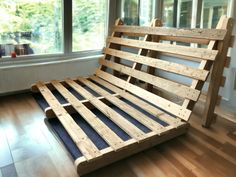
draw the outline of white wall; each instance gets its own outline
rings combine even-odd
[[[98,65],[98,58],[91,58],[87,59],[74,59],[71,61],[65,61],[59,62],[52,64],[47,64],[47,63],[30,66],[31,65],[25,66],[13,67],[9,68],[5,67],[6,68],[0,68],[0,95],[2,94],[29,89],[31,85],[37,81],[41,80],[46,81],[53,79],[62,79],[66,77],[84,76],[93,74],[95,70],[95,69]]]

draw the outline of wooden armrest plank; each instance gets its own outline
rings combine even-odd
[[[170,125],[176,124],[177,121],[178,123],[181,119],[173,117],[161,110],[144,101],[129,93],[124,90],[121,89],[116,86],[115,86],[104,80],[103,80],[96,76],[91,76],[93,77],[89,78],[101,85],[117,93],[122,97],[142,108],[142,109],[163,121]]]
[[[45,99],[53,110],[65,129],[66,129],[68,133],[76,145],[88,161],[101,155],[100,151],[98,149],[84,132],[75,122],[73,119],[66,111],[51,92],[45,85],[45,84],[41,82],[37,82],[36,85],[39,90]]]
[[[116,97],[113,96],[107,91],[97,85],[86,79],[80,78],[78,78],[78,80],[101,95],[113,104],[118,107],[125,112],[147,127],[151,129],[153,131],[159,133],[163,132],[165,130],[163,126],[157,122],[153,120],[141,112],[129,105],[125,102]]]
[[[191,111],[183,107],[165,99],[152,93],[141,88],[132,84],[128,83],[127,82],[112,75],[103,71],[97,69],[96,71],[96,75],[105,80],[117,86],[127,90],[133,94],[134,94],[140,97],[141,98],[146,100],[153,104],[170,113],[187,121],[189,118],[191,114]]]
[[[138,128],[122,116],[108,106],[104,103],[95,97],[89,92],[81,86],[72,80],[68,79],[65,79],[66,83],[71,86],[71,87],[85,98],[90,101],[91,105],[92,104],[105,115],[122,129],[133,138],[137,140],[138,141],[143,140],[146,136],[144,132],[143,132]]]
[[[169,53],[173,54],[177,54],[181,56],[186,56],[194,58],[196,58],[204,60],[215,60],[216,56],[217,56],[218,52],[217,50],[211,50],[203,48],[193,48],[185,46],[181,46],[169,44],[152,42],[136,40],[132,39],[128,39],[113,37],[108,37],[107,41],[111,43],[138,48],[141,48],[156,51]]]
[[[177,95],[183,98],[187,98],[195,101],[197,100],[200,94],[200,91],[198,90],[193,89],[189,87],[173,81],[156,76],[137,70],[131,68],[114,62],[102,59],[99,62],[100,64],[105,66],[123,73],[136,78],[143,81],[153,85],[159,88],[160,89],[165,90],[169,92]]]
[[[55,81],[51,81],[52,84],[58,91],[73,107],[93,128],[111,147],[115,150],[122,148],[124,145],[124,143],[122,139],[118,136],[108,127],[93,113],[82,103],[72,94],[60,83],[59,82],[54,80]]]

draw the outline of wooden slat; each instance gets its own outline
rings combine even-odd
[[[175,125],[178,121],[179,123],[181,119],[177,118],[175,118],[166,113],[161,110],[157,108],[137,97],[111,84],[110,83],[95,76],[92,76],[91,79],[96,82],[109,89],[112,91],[117,93],[122,97],[126,99],[136,105],[139,106],[144,110],[156,117],[170,125]]]
[[[193,43],[205,45],[208,45],[210,41],[207,39],[201,39],[193,38],[183,37],[167,36],[160,36],[160,40],[167,41],[181,42],[188,43]]]
[[[121,72],[136,78],[143,81],[151,84],[159,88],[175,94],[181,97],[190,99],[195,101],[198,99],[200,92],[200,91],[192,89],[191,88],[169,80],[161,78],[157,76],[154,76],[150,74],[140,71],[132,69],[123,65],[115,63],[114,62],[102,59],[100,60],[100,64],[110,68]]]
[[[186,43],[195,43],[199,44],[208,45],[210,41],[207,39],[201,39],[193,38],[183,37],[167,36],[158,36],[160,40],[167,41],[183,42]],[[137,37],[144,37],[145,35],[146,34],[130,33],[122,33],[122,36]]]
[[[118,136],[109,128],[93,113],[82,103],[72,94],[60,83],[59,82],[54,80],[55,81],[51,81],[52,84],[58,91],[74,108],[93,128],[111,147],[115,150],[122,148],[124,145],[124,143],[122,139]]]
[[[163,52],[180,55],[181,56],[185,56],[202,59],[203,60],[215,60],[216,57],[218,53],[218,51],[201,48],[194,48],[183,46],[169,44],[152,42],[142,41],[137,40],[120,38],[114,37],[108,37],[107,41],[111,43],[119,44],[120,45],[128,46],[136,48],[142,48],[156,51]]]
[[[70,103],[64,103],[66,104],[61,104],[69,114],[77,113],[77,112],[72,106]],[[56,117],[51,107],[50,106],[46,108],[45,107],[44,111],[46,115],[47,118],[54,118]],[[84,100],[80,100],[80,103],[84,104],[87,108],[92,109],[95,107],[88,101],[90,100],[86,100],[86,99]],[[96,98],[100,100],[102,100],[100,101],[106,102],[105,98],[100,96]],[[113,96],[117,97],[120,95],[118,94],[112,94]]]
[[[176,63],[166,61],[159,59],[143,56],[142,56],[127,52],[113,49],[106,48],[102,51],[106,54],[119,57],[123,59],[139,63],[150,66],[166,71],[178,74],[185,76],[191,77],[192,78],[201,80],[205,81],[209,73],[209,71],[200,69],[194,68],[184,65]]]
[[[114,26],[113,29],[113,31],[118,32],[130,33],[145,34],[163,36],[171,36],[178,37],[195,38],[199,39],[218,40],[223,40],[226,34],[226,30],[220,29],[198,29],[200,28],[194,29],[181,29],[171,28],[155,27],[135,26]]]
[[[188,120],[190,116],[191,112],[190,110],[186,109],[181,106],[178,105],[163,98],[158,96],[139,87],[129,83],[112,75],[107,73],[100,70],[96,70],[96,75],[105,80],[117,86],[127,90],[132,93],[146,100],[155,105],[156,105],[162,109],[163,109],[171,113],[172,114],[177,116],[183,119],[184,120]]]
[[[115,123],[128,134],[133,138],[139,141],[145,138],[146,136],[143,132],[130,122],[108,106],[95,97],[90,93],[82,87],[75,82],[69,79],[65,79],[66,83],[69,85],[80,94],[85,98],[87,99],[98,109],[105,115]]]
[[[57,100],[53,94],[51,92],[42,82],[38,82],[36,85],[40,91],[43,96],[47,101],[50,106],[54,111],[57,117],[65,128],[72,139],[80,150],[87,160],[90,160],[97,157],[101,155],[99,150],[98,149],[84,132],[75,122],[73,119],[66,111]]]
[[[165,131],[164,127],[160,124],[147,116],[141,112],[129,105],[125,102],[116,97],[113,96],[107,91],[97,85],[86,79],[82,78],[78,78],[78,80],[101,95],[116,106],[118,107],[125,112],[144,125],[154,131],[160,134],[160,133]]]

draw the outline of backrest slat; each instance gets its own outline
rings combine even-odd
[[[195,68],[186,65],[170,62],[159,59],[156,59],[145,56],[142,56],[127,52],[113,49],[107,48],[106,48],[102,51],[106,54],[122,58],[129,61],[141,63],[141,64],[150,66],[166,71],[171,72],[196,79],[200,80],[205,81],[209,73],[209,71]]]
[[[131,76],[143,81],[147,83],[149,83],[159,88],[175,94],[181,97],[190,99],[196,101],[198,98],[200,94],[200,91],[192,89],[187,86],[172,81],[148,74],[144,72],[136,70],[133,70],[132,68],[119,64],[107,60],[101,59],[99,63],[105,66]]]
[[[124,90],[144,100],[148,103],[154,105],[171,116],[175,116],[187,121],[190,116],[192,108],[190,105],[198,100],[200,96],[200,91],[209,74],[211,65],[218,60],[221,55],[221,51],[218,45],[223,45],[228,33],[227,28],[222,28],[218,26],[218,29],[179,29],[156,27],[161,24],[159,20],[152,20],[152,27],[123,26],[122,23],[117,23],[113,30],[112,36],[107,38],[108,46],[103,50],[104,56],[99,61],[100,67],[96,71],[95,75],[100,78]],[[226,23],[228,19],[224,17],[220,21]]]
[[[156,27],[136,26],[114,26],[113,31],[118,32],[130,33],[137,34],[146,34],[164,36],[182,37],[193,38],[201,39],[216,40],[223,40],[226,34],[226,30],[222,29],[182,29],[170,28]]]
[[[203,48],[193,48],[184,46],[180,46],[169,44],[152,42],[142,41],[137,40],[120,38],[114,37],[108,37],[107,41],[110,43],[113,43],[125,46],[128,46],[136,48],[142,48],[150,50],[158,51],[163,52],[175,54],[177,54],[181,56],[186,56],[190,57],[195,58],[206,60],[213,60],[216,58],[218,51],[205,49]]]

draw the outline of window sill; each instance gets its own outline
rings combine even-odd
[[[9,58],[11,57],[4,58],[0,58],[0,69],[9,69],[23,67],[34,66],[38,66],[54,64],[71,62],[76,61],[86,61],[93,60],[102,56],[102,54],[101,50],[91,50],[93,51],[88,51],[73,53],[68,55],[64,54],[58,54],[40,55],[22,56],[15,58]]]

